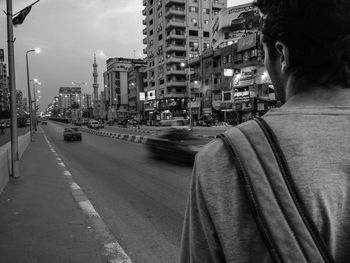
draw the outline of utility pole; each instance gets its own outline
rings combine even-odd
[[[14,52],[13,26],[12,17],[12,0],[7,0],[7,30],[8,52],[9,76],[10,97],[11,119],[11,156],[12,176],[15,178],[20,177],[18,163],[19,162],[18,143],[17,120],[16,92],[15,75]]]

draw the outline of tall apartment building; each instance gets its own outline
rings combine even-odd
[[[131,66],[143,65],[143,59],[134,59],[118,57],[116,58],[109,58],[106,62],[107,66],[107,70],[103,73],[104,81],[104,88],[105,102],[107,110],[107,119],[119,119],[126,118],[128,115],[128,71]]]
[[[159,120],[167,117],[170,112],[173,117],[179,117],[187,114],[188,105],[187,101],[189,92],[187,87],[191,85],[186,80],[186,70],[180,66],[182,61],[186,63],[189,58],[197,57],[206,49],[210,47],[210,40],[211,34],[210,25],[212,20],[218,15],[219,11],[227,6],[227,0],[143,0],[144,9],[142,14],[147,17],[143,20],[144,29],[143,33],[145,37],[142,42],[147,46],[143,51],[146,55],[147,69],[147,82],[145,108],[146,118]]]
[[[0,112],[3,111],[9,110],[10,106],[10,99],[8,85],[7,68],[5,63],[1,62],[0,63]]]

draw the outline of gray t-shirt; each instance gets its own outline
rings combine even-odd
[[[264,117],[276,135],[283,152],[287,160],[292,176],[302,200],[330,252],[337,263],[350,262],[350,107],[300,107],[272,109]],[[181,248],[180,262],[235,262],[246,263],[259,262],[263,263],[272,261],[268,252],[265,247],[250,211],[244,192],[240,184],[232,158],[219,138],[211,142],[196,156],[189,198],[186,213]]]

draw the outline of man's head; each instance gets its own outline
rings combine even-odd
[[[295,79],[305,81],[310,84],[319,84],[327,86],[334,85],[349,86],[350,82],[350,60],[350,0],[255,0],[255,4],[260,10],[262,14],[262,37],[265,53],[265,63],[272,79],[273,83],[280,92],[280,96],[284,97],[284,89],[277,86],[286,84],[286,79],[292,75]]]

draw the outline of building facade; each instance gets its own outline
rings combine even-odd
[[[227,46],[237,42],[241,38],[253,33],[259,32],[260,20],[260,16],[257,7],[253,7],[253,3],[249,3],[236,6],[230,7],[219,12],[218,16],[215,18],[211,24],[211,46],[215,49]]]
[[[145,65],[146,64],[142,65],[136,65],[129,68],[128,73],[128,108],[129,116],[139,121],[142,121],[144,116],[143,114],[144,110],[144,103],[143,103],[145,98],[144,87]]]
[[[77,118],[78,116],[78,109],[80,109],[81,105],[81,87],[60,87],[59,90],[59,104],[58,102],[59,107],[60,117],[66,117],[71,118],[69,117]]]
[[[128,108],[129,104],[128,99],[129,98],[128,93],[128,71],[130,67],[135,66],[142,66],[144,62],[142,59],[133,59],[118,57],[120,58],[109,58],[106,62],[107,66],[107,70],[103,73],[104,81],[104,89],[105,103],[107,111],[106,119],[123,119],[128,117]]]
[[[255,116],[261,116],[269,109],[277,105],[273,87],[271,81],[263,63],[264,56],[260,39],[259,33],[257,32],[238,39],[236,43],[222,48],[215,49],[210,49],[197,58],[190,60],[189,65],[194,72],[191,76],[193,80],[192,89],[196,95],[196,98],[201,98],[198,105],[193,105],[195,114],[192,116],[195,121],[200,119],[201,117],[214,118],[221,122],[229,122],[235,124],[243,122],[250,119]]]
[[[7,67],[5,63],[1,62],[0,63],[0,111],[8,111],[10,108],[10,96],[9,91],[8,84]]]
[[[147,75],[146,79],[147,85],[146,91],[145,112],[145,117],[156,121],[162,119],[172,117],[180,117],[188,115],[189,81],[186,81],[186,72],[181,63],[186,62],[189,58],[198,57],[202,52],[210,47],[210,23],[218,14],[221,9],[227,7],[227,0],[157,0],[143,0],[144,9],[143,14],[145,17],[142,24],[146,26],[143,31],[144,36],[143,43],[147,46],[143,51],[146,56],[147,67],[146,71]]]

